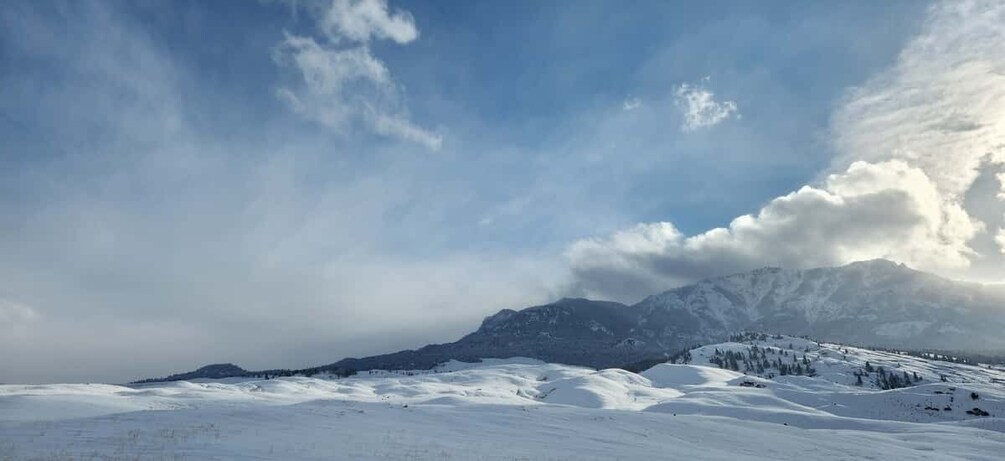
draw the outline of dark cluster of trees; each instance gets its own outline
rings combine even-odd
[[[731,335],[729,339],[732,342],[764,341],[766,341],[769,337],[766,333],[752,332],[741,332],[736,334]],[[774,335],[776,336],[771,336],[774,339],[779,339],[783,338],[779,335]]]
[[[305,376],[309,377],[319,374],[326,373],[338,377],[348,377],[356,374],[356,370],[342,367],[317,367],[302,369],[275,369],[260,371],[247,371],[230,364],[209,365],[193,372],[171,375],[166,377],[146,379],[133,382],[133,384],[140,384],[198,379],[202,378],[217,379],[237,377],[246,378],[272,379],[278,377]]]
[[[689,348],[683,350],[661,356],[649,358],[626,364],[616,367],[630,372],[637,373],[647,370],[659,364],[665,363],[684,364],[689,364],[692,360],[692,356]]]
[[[715,364],[721,368],[764,375],[770,378],[776,375],[798,375],[815,376],[816,372],[805,353],[800,360],[797,353],[771,347],[760,347],[753,345],[748,348],[748,353],[727,350],[721,352],[717,347],[709,360],[711,364]]]
[[[904,370],[902,373],[888,372],[883,366],[873,367],[871,363],[867,361],[863,369],[854,373],[856,377],[856,385],[862,386],[865,380],[871,379],[874,385],[884,390],[896,389],[915,385],[923,379],[916,371],[911,374]]]
[[[730,335],[729,340],[733,342],[737,342],[766,341],[767,339],[780,340],[785,338],[785,336],[778,334],[769,335],[765,333],[752,331],[744,331]],[[809,336],[801,335],[797,338],[813,341]],[[792,348],[790,343],[790,349]]]
[[[339,377],[349,377],[355,375],[357,371],[349,368],[335,367],[314,367],[303,369],[277,369],[255,372],[249,372],[248,376],[266,379],[271,379],[279,377],[301,376],[312,377],[319,374],[327,374]]]

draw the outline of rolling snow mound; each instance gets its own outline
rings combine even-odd
[[[308,459],[352,458],[471,459],[622,459],[687,457],[706,459],[820,458],[835,459],[884,456],[893,459],[998,459],[1005,448],[1005,372],[985,366],[961,365],[789,337],[754,335],[741,340],[692,349],[689,363],[660,364],[638,374],[619,369],[596,370],[520,358],[485,360],[479,363],[449,362],[428,371],[373,371],[350,377],[294,377],[271,379],[226,378],[124,386],[98,384],[0,385],[0,459],[267,458]]]

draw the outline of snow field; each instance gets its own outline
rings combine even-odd
[[[616,369],[598,371],[525,359],[487,360],[477,364],[451,362],[432,370],[412,372],[367,372],[345,379],[295,377],[266,380],[236,379],[123,386],[99,384],[0,386],[0,460],[13,459],[726,459],[846,459],[870,457],[892,459],[999,459],[1005,448],[1005,389],[994,381],[1003,378],[1001,371],[787,338],[710,345],[693,350],[691,364],[661,364],[639,374]],[[742,352],[753,346],[779,348],[783,359],[805,355],[818,372],[817,376],[775,376],[771,379],[706,365],[716,349]],[[924,376],[918,385],[883,391],[870,384],[855,386],[853,374],[868,361],[872,366]],[[980,407],[988,416],[966,414],[972,407]]]

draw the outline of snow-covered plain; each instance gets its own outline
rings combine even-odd
[[[449,363],[429,372],[366,372],[352,378],[298,377],[263,380],[236,379],[123,386],[94,384],[0,385],[0,459],[782,459],[1003,459],[1005,444],[1005,372],[785,337],[714,345],[693,350],[691,364],[662,364],[638,374],[616,369],[598,371],[525,359],[487,360],[479,364]],[[789,360],[794,355],[809,362],[818,375],[757,377],[708,365],[716,351],[748,352],[753,345]],[[882,391],[868,378],[858,387],[854,373],[864,369],[866,360],[873,367],[921,377],[915,386]],[[978,407],[987,417],[966,413]]]

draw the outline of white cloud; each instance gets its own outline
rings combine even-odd
[[[329,42],[319,41],[314,38],[286,34],[284,40],[273,50],[273,59],[280,66],[294,71],[293,83],[279,87],[275,94],[293,112],[341,134],[350,129],[353,123],[360,123],[375,133],[421,144],[433,150],[440,149],[443,137],[418,126],[410,121],[399,85],[394,82],[386,65],[372,53],[366,43],[372,38],[390,39],[402,45],[414,41],[418,34],[411,16],[404,12],[388,13],[386,2],[377,0],[353,1],[336,0],[317,13],[319,24],[328,37]]]
[[[1002,219],[1003,226],[999,230],[995,237],[995,241],[997,244],[1001,253],[1005,255],[1005,215]],[[1000,200],[1005,201],[1005,172],[1003,172],[996,175],[999,185],[999,191],[996,197]]]
[[[0,299],[0,329],[7,327],[15,327],[19,325],[35,321],[40,317],[36,310],[26,305],[3,299]]]
[[[418,30],[410,13],[403,11],[389,12],[386,0],[333,0],[330,6],[320,19],[320,27],[334,40],[346,39],[358,42],[368,42],[371,38],[388,39],[400,44],[404,44],[414,41],[418,36]]]
[[[972,185],[984,160],[995,165],[1005,162],[1005,21],[1005,6],[999,2],[970,2],[941,2],[931,7],[922,34],[909,42],[901,52],[895,65],[849,92],[833,116],[834,143],[839,154],[835,163],[837,169],[857,160],[873,161],[898,158],[922,168],[935,182],[947,199],[958,200]]]
[[[734,101],[716,101],[714,93],[707,89],[701,84],[695,85],[684,83],[674,89],[674,100],[683,117],[681,129],[686,132],[714,126],[732,117],[739,118],[738,107]],[[708,76],[702,81],[707,82]]]
[[[276,93],[294,112],[333,128],[340,128],[350,118],[365,110],[368,100],[373,97],[380,97],[394,91],[387,68],[364,48],[356,48],[345,50],[333,50],[324,48],[312,38],[287,35],[285,40],[275,49],[274,58],[278,64],[295,68],[300,72],[304,84],[299,88],[282,87]]]
[[[858,161],[844,173],[829,176],[821,187],[806,186],[795,192],[773,199],[755,215],[744,215],[733,220],[727,228],[717,228],[692,236],[684,236],[670,223],[641,224],[606,238],[582,240],[572,245],[567,252],[579,284],[578,289],[588,295],[628,300],[700,278],[747,270],[766,265],[789,267],[822,266],[882,257],[903,261],[913,266],[932,269],[965,267],[972,252],[966,244],[978,229],[960,208],[943,204],[934,184],[921,170],[897,160],[876,164]]]
[[[381,112],[368,107],[365,113],[366,118],[371,125],[374,131],[380,134],[396,137],[421,144],[433,150],[437,150],[441,148],[442,144],[442,136],[436,134],[414,125],[404,117],[399,115],[393,115]]]
[[[567,251],[579,292],[593,296],[629,300],[700,278],[770,265],[805,267],[841,264],[856,260],[882,257],[900,261],[920,269],[966,277],[974,261],[980,260],[984,267],[1000,267],[992,278],[1005,279],[1005,258],[1000,254],[979,254],[970,245],[975,238],[998,229],[975,220],[964,207],[964,199],[983,166],[1005,163],[1005,46],[1005,5],[992,2],[951,2],[931,7],[921,34],[908,43],[893,66],[848,93],[834,113],[832,131],[837,154],[832,171],[816,184],[772,200],[755,214],[737,217],[728,226],[686,237],[670,223],[641,224],[606,237],[575,242]],[[735,113],[735,104],[715,102],[714,95],[700,87],[682,84],[677,90],[677,101],[685,115],[684,130],[713,125]],[[1005,231],[997,231],[996,243],[1005,249]],[[984,272],[972,276],[988,278]]]
[[[41,317],[37,310],[28,305],[6,299],[0,298],[0,332],[6,334],[10,334],[20,328],[33,323]]]
[[[636,109],[641,106],[641,100],[636,97],[630,97],[632,98],[627,98],[623,101],[622,108],[623,111],[631,111]]]

